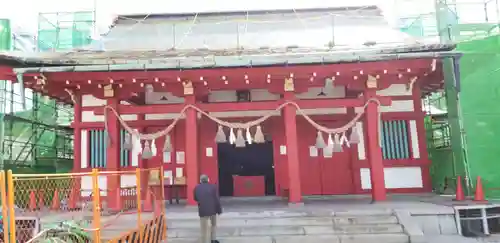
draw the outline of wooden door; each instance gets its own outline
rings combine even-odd
[[[315,146],[316,136],[317,133],[313,126],[304,120],[297,117],[298,136],[299,138],[298,142],[299,156],[300,171],[301,185],[302,195],[321,195],[322,193],[321,177],[320,176],[321,170],[319,160],[319,155],[314,153],[316,151],[314,147],[312,152],[310,147]]]
[[[167,184],[169,184],[174,178],[178,177],[186,176],[185,163],[184,157],[179,162],[176,153],[179,151],[185,152],[184,128],[185,126],[182,120],[176,124],[176,126],[169,132],[172,149],[171,153],[164,153],[163,149],[165,141],[165,137],[163,136],[155,140],[154,142],[156,149],[156,155],[151,158],[147,160],[143,160],[143,166],[146,168],[154,168],[158,167],[163,166],[165,173],[172,177]],[[169,124],[164,125],[166,126],[156,127],[147,127],[143,133],[153,133],[165,129]],[[168,200],[171,196],[175,196],[170,190],[172,189],[168,187],[164,187],[165,191],[165,195]],[[182,187],[178,192],[180,198],[186,198],[186,188]],[[151,149],[153,149],[152,142],[150,142]],[[176,174],[181,173],[183,174]]]
[[[351,149],[344,145],[343,147],[343,151],[334,153],[330,158],[324,156],[323,150],[320,150],[319,157],[318,156],[320,170],[319,177],[320,175],[322,195],[335,195],[350,194],[354,192],[353,175],[351,161]],[[339,127],[345,124],[342,122],[328,122],[324,124],[329,127]],[[327,138],[325,135],[325,141]]]

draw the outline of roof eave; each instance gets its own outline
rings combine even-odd
[[[294,59],[288,59],[280,62],[269,60],[269,58],[262,58],[259,60],[250,60],[239,57],[218,57],[214,57],[214,61],[210,63],[197,63],[189,65],[180,62],[172,63],[118,64],[92,65],[61,66],[47,67],[15,68],[13,72],[20,73],[37,73],[60,72],[91,72],[114,71],[139,70],[163,70],[184,69],[217,68],[255,67],[262,67],[288,65],[302,65],[325,64],[354,63],[372,62],[411,59],[439,59],[457,57],[463,56],[460,52],[446,51],[440,52],[427,52],[405,53],[370,55],[348,56],[316,56],[302,57]]]

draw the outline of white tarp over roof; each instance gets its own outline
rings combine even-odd
[[[379,45],[388,44],[415,43],[409,36],[397,30],[391,28],[376,6],[362,6],[355,9],[330,9],[295,11],[289,9],[285,12],[272,12],[222,13],[218,16],[210,15],[196,15],[177,17],[138,16],[133,19],[125,18],[119,20],[106,36],[102,37],[90,48],[84,48],[94,50],[98,47],[102,50],[162,50],[171,48],[184,49],[195,49],[204,48],[217,50],[240,47],[247,49],[269,48],[294,46],[305,47],[323,48],[333,43],[337,46],[360,48],[366,43],[373,43]]]
[[[97,26],[98,24],[100,32],[106,31],[113,18],[118,15],[145,14],[180,13],[207,12],[248,11],[282,9],[332,8],[343,7],[355,7],[371,5],[376,5],[384,11],[392,15],[391,7],[395,0],[351,0],[347,2],[343,1],[325,0],[294,0],[280,1],[258,0],[249,1],[247,0],[189,0],[175,1],[153,0],[129,1],[115,0],[17,0],[11,1],[0,8],[0,18],[10,18],[16,26],[21,26],[35,33],[37,29],[38,14],[48,12],[60,12],[91,11],[96,10]]]

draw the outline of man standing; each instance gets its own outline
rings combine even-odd
[[[216,185],[209,184],[209,179],[207,175],[200,175],[200,184],[195,187],[194,192],[194,198],[198,204],[198,209],[200,218],[201,234],[201,243],[218,243],[216,237],[217,215],[221,214],[222,210],[218,193]]]

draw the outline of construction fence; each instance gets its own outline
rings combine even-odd
[[[87,173],[46,174],[14,174],[10,171],[0,171],[0,192],[2,207],[2,213],[0,242],[18,243],[35,242],[52,239],[55,243],[61,240],[73,242],[119,242],[123,239],[127,242],[162,242],[166,237],[166,230],[164,196],[163,183],[163,168],[137,169],[133,171],[101,171],[94,169]]]

